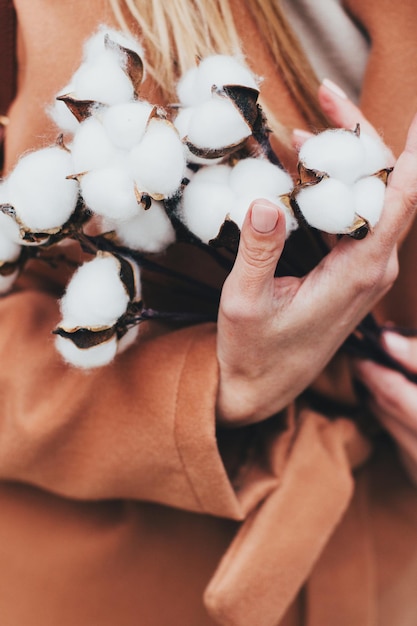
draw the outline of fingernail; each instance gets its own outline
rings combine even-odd
[[[347,99],[347,95],[339,86],[329,79],[325,78],[322,82],[322,85],[325,87],[334,94],[343,99]]]
[[[407,358],[410,354],[410,344],[408,339],[400,334],[395,332],[385,331],[383,334],[383,341],[390,354],[395,357],[401,360]]]
[[[255,231],[264,234],[268,233],[274,230],[278,221],[279,214],[276,206],[271,203],[263,202],[256,202],[252,205],[251,212],[251,224]]]
[[[308,131],[302,130],[304,129],[294,128],[293,131],[293,136],[297,139],[303,140],[303,141],[310,138],[312,135],[312,133]]]

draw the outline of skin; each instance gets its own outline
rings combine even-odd
[[[417,199],[417,117],[411,125],[406,144],[388,185],[383,215],[372,236],[360,241],[342,237],[327,257],[305,278],[274,278],[274,270],[285,243],[284,219],[278,208],[261,200],[252,204],[242,229],[241,243],[235,264],[223,287],[218,324],[218,354],[220,369],[220,383],[217,408],[220,421],[228,425],[238,425],[258,421],[282,409],[312,382],[329,361],[345,338],[391,287],[398,273],[397,242],[414,215]],[[349,100],[334,93],[326,85],[320,88],[320,98],[323,108],[336,126],[350,126],[354,118],[366,132],[375,132],[361,113]],[[358,267],[367,269],[358,274]]]
[[[402,456],[412,478],[417,482],[417,386],[399,373],[370,361],[355,361],[353,368],[354,375],[364,384],[369,392],[369,406],[386,430],[391,434],[398,444]],[[417,339],[409,339],[392,332],[386,332],[383,341],[389,353],[412,372],[417,373]]]

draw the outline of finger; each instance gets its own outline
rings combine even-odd
[[[286,230],[284,213],[274,204],[266,200],[261,199],[255,201],[250,207],[242,227],[239,247],[234,266],[227,281],[229,290],[233,287],[236,291],[252,301],[258,299],[266,292],[273,293],[275,269],[285,243]]]
[[[299,150],[306,140],[312,137],[313,133],[298,128],[294,128],[292,132],[292,143],[293,147],[297,150]]]
[[[388,330],[383,332],[382,339],[383,344],[391,356],[395,358],[399,362],[413,372],[417,372],[417,339],[406,337],[397,332]]]
[[[413,383],[405,379],[400,373],[370,361],[365,360],[356,362],[353,368],[355,375],[360,381],[371,392],[371,397],[369,402],[378,416],[383,413],[390,417],[417,434],[417,386]]]
[[[321,108],[329,119],[331,123],[338,127],[354,129],[359,122],[362,131],[367,134],[374,137],[381,137],[377,131],[367,119],[360,110],[347,96],[340,87],[328,79],[324,79],[319,89],[318,96]],[[388,151],[392,163],[394,162],[394,158],[390,150]]]

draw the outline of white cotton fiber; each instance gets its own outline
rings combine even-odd
[[[12,205],[21,221],[32,231],[42,231],[62,226],[69,219],[75,208],[78,196],[78,184],[73,180],[67,180],[66,177],[73,172],[73,165],[71,155],[65,150],[56,146],[30,153],[22,157],[8,178],[8,196]]]
[[[360,175],[367,176],[374,174],[380,170],[389,167],[390,159],[389,151],[379,137],[372,137],[362,132],[360,133],[360,141],[365,154],[364,165]]]
[[[120,277],[120,265],[116,257],[108,253],[99,253],[93,260],[83,264],[75,273],[69,283],[66,292],[61,301],[61,310],[63,319],[62,326],[67,329],[79,327],[93,328],[112,326],[125,311],[129,301],[129,297]]]
[[[80,178],[80,186],[81,194],[87,207],[95,213],[102,216],[117,220],[125,220],[131,218],[138,213],[139,208],[137,200],[135,195],[133,179],[128,172],[120,168],[113,167],[109,167],[89,172]]]
[[[307,168],[327,173],[330,176],[349,184],[358,179],[362,174],[365,161],[365,152],[362,144],[357,135],[350,131],[342,129],[331,129],[318,134],[308,139],[302,146],[299,153],[299,160]]]
[[[355,210],[357,215],[367,220],[372,227],[376,225],[381,215],[384,203],[385,193],[386,188],[384,182],[375,176],[369,176],[359,180],[353,187],[355,202]]]
[[[101,119],[104,128],[113,144],[119,148],[129,150],[142,139],[150,116],[154,107],[147,102],[141,101],[130,102],[114,105],[103,111]]]
[[[56,125],[60,130],[74,134],[78,128],[79,122],[63,101],[55,99],[54,103],[47,109],[49,115]],[[56,97],[73,93],[74,89],[73,84],[69,84],[62,89]]]
[[[286,172],[276,165],[265,159],[248,158],[241,160],[234,166],[230,176],[230,185],[238,192],[244,195],[262,193],[268,195],[280,195],[291,192],[293,185],[292,177]]]
[[[117,103],[126,102],[132,99],[134,95],[134,88],[131,81],[121,65],[119,60],[113,51],[104,51],[103,53],[92,60],[82,64],[80,66],[73,76],[72,81],[74,88],[74,96],[78,99],[82,99],[93,100],[100,103],[112,105]]]
[[[212,184],[225,185],[229,186],[232,171],[232,167],[226,164],[215,164],[202,167],[194,174],[191,179],[194,182]]]
[[[204,179],[200,182],[196,176],[184,190],[181,208],[181,216],[188,229],[198,237],[205,243],[216,237],[225,219],[232,209],[236,201],[236,196],[228,185],[205,181]]]
[[[107,365],[113,360],[117,352],[118,343],[115,335],[107,341],[87,349],[80,349],[69,339],[57,335],[55,344],[58,351],[66,362],[71,365],[84,369],[90,369]]]
[[[153,118],[149,124],[141,142],[130,151],[130,158],[132,173],[138,190],[160,199],[159,197],[169,197],[175,194],[179,187],[185,171],[186,164],[184,147],[174,126],[165,120]]]
[[[297,203],[306,221],[313,227],[332,234],[337,234],[347,232],[354,223],[355,215],[355,211],[354,194],[350,187],[336,179],[328,178],[315,185],[308,186],[300,190],[296,197]]]
[[[3,295],[8,293],[12,287],[19,274],[19,270],[16,270],[11,274],[4,276],[3,277],[0,273],[0,295]]]
[[[114,223],[114,228],[121,243],[133,249],[148,253],[158,253],[164,250],[175,241],[176,237],[174,229],[161,203],[153,200],[151,206],[148,210],[138,207],[137,215],[131,219],[123,222]]]
[[[132,36],[109,27],[105,25],[101,25],[97,33],[90,38],[84,45],[84,58],[88,61],[92,61],[99,56],[106,50],[105,43],[105,37],[108,36],[110,40],[116,43],[120,46],[127,49],[132,50],[138,54],[143,60],[144,56],[143,49],[139,42]],[[119,57],[120,62],[123,63],[124,59],[123,52]]]
[[[12,262],[16,261],[19,257],[21,252],[21,246],[15,241],[9,238],[8,234],[1,230],[0,231],[0,262]],[[0,230],[2,221],[0,216]]]
[[[103,126],[99,120],[93,117],[90,117],[79,125],[71,146],[71,150],[73,161],[73,173],[77,174],[108,166],[116,159],[117,150],[110,140]]]
[[[242,141],[250,136],[252,131],[230,99],[221,97],[214,95],[210,100],[199,105],[193,108],[193,114],[189,120],[188,135],[188,141],[200,148],[217,149],[241,143]]]
[[[197,83],[197,79],[199,68],[195,67],[184,73],[179,82],[177,86],[177,94],[180,102],[183,106],[188,107],[195,105],[199,103],[199,95],[196,87]]]
[[[16,243],[20,242],[19,226],[12,217],[0,211],[0,231],[4,237]],[[4,181],[0,181],[0,205],[10,206],[11,202],[8,191],[7,180],[2,180]]]
[[[249,87],[254,89],[258,89],[258,84],[252,72],[239,60],[235,57],[227,55],[214,55],[204,58],[198,67],[198,71],[196,75],[194,89],[195,87],[197,101],[202,102],[206,100],[210,97],[212,86],[221,87],[225,85],[239,85]]]

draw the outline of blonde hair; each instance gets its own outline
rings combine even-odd
[[[175,87],[179,76],[195,64],[196,58],[215,53],[232,54],[244,53],[234,20],[229,0],[115,0],[109,0],[115,15],[122,27],[129,30],[125,15],[130,14],[138,25],[146,42],[147,54],[146,59],[147,70],[159,87],[164,98],[171,102],[175,100]],[[294,100],[309,126],[319,129],[327,124],[317,102],[318,81],[299,43],[291,30],[277,1],[265,0],[246,0],[246,5],[249,9]],[[285,133],[283,127],[266,108],[269,124],[282,140]]]

